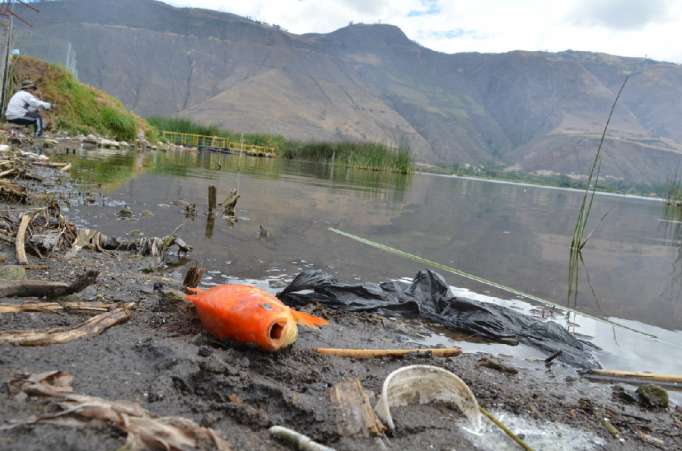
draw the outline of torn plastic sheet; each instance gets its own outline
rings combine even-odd
[[[392,281],[380,283],[347,284],[338,282],[335,277],[321,270],[308,270],[299,274],[278,296],[285,304],[294,307],[316,302],[335,308],[352,311],[375,311],[386,315],[397,314],[408,316],[418,316],[435,322],[457,331],[461,331],[494,341],[521,342],[537,348],[550,355],[562,351],[557,360],[581,369],[600,368],[599,364],[591,353],[597,347],[589,342],[576,338],[564,327],[553,321],[544,321],[503,306],[454,296],[442,276],[431,270],[420,270],[411,283],[403,281]]]

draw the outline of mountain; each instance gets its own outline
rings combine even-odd
[[[34,27],[20,29],[16,44],[23,52],[72,67],[81,80],[117,95],[130,109],[144,116],[178,114],[238,131],[277,133],[300,139],[350,139],[409,144],[418,160],[439,163],[492,163],[523,170],[584,174],[589,168],[613,100],[625,76],[632,73],[613,118],[605,146],[604,175],[640,182],[663,182],[680,166],[682,149],[682,66],[645,59],[572,51],[556,53],[519,51],[501,54],[462,53],[446,54],[432,51],[407,38],[399,28],[389,25],[351,25],[327,34],[294,35],[280,28],[230,14],[197,9],[181,9],[151,0],[66,0],[39,3],[40,13],[29,17]]]

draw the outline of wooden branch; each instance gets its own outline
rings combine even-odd
[[[8,304],[0,303],[0,314],[7,313],[40,312],[58,312],[63,311],[77,313],[101,313],[109,311],[118,304],[105,303],[83,302],[30,302],[21,304]]]
[[[34,280],[4,281],[0,281],[0,297],[44,297],[53,298],[73,294],[81,291],[95,282],[99,274],[99,271],[89,271],[70,284],[62,282],[57,282]]]
[[[26,255],[25,246],[25,237],[27,229],[31,219],[29,215],[23,214],[21,217],[20,224],[17,232],[15,245],[16,249],[16,255],[18,263],[22,265],[28,265],[28,260]]]
[[[606,377],[623,380],[624,382],[631,379],[649,381],[675,383],[682,383],[682,375],[661,374],[646,372],[623,371],[603,369],[594,369],[584,375],[588,377],[593,376]]]
[[[72,165],[73,164],[69,163],[67,165],[62,167],[59,171],[65,173],[69,171],[71,169]]]
[[[335,348],[318,348],[314,350],[321,354],[342,357],[346,357],[359,359],[372,358],[394,357],[395,358],[404,357],[410,355],[419,355],[435,357],[454,357],[460,355],[463,351],[458,347],[453,347],[449,348],[425,348],[403,349],[357,349]]]
[[[45,345],[65,343],[88,336],[99,335],[105,330],[130,318],[131,314],[130,308],[133,304],[129,304],[123,307],[119,308],[112,311],[100,314],[73,328],[65,327],[54,328],[45,330],[13,331],[0,333],[0,343],[6,343],[24,346],[41,346]]]

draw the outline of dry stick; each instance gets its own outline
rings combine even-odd
[[[59,170],[64,173],[67,172],[71,169],[72,165],[73,164],[69,163],[68,164],[60,169]]]
[[[534,451],[530,446],[526,444],[524,440],[522,439],[512,431],[509,428],[482,406],[479,406],[480,412],[484,415],[515,442],[523,449],[527,451]]]
[[[584,375],[589,376],[596,376],[616,378],[626,380],[631,379],[635,379],[659,382],[682,383],[682,375],[661,374],[645,372],[623,371],[603,369],[594,369]]]
[[[0,281],[0,297],[8,297],[12,296],[21,297],[46,297],[50,298],[63,296],[73,294],[81,291],[95,282],[99,274],[99,271],[89,271],[81,276],[72,283],[56,282],[36,280]]]
[[[30,222],[30,216],[26,214],[21,216],[20,224],[17,232],[15,245],[16,247],[16,254],[18,263],[22,265],[27,265],[28,261],[25,250],[25,237],[28,226]]]
[[[100,335],[104,330],[129,319],[131,315],[131,308],[134,304],[131,303],[110,312],[100,314],[73,328],[63,327],[55,328],[44,330],[12,331],[0,333],[0,343],[6,343],[24,346],[36,346],[65,343],[88,336]]]
[[[449,348],[425,348],[403,349],[358,349],[336,348],[317,348],[314,350],[320,354],[361,359],[368,358],[397,357],[402,357],[410,355],[426,355],[434,357],[452,357],[460,355],[463,351],[458,347],[453,347]]]
[[[118,304],[97,303],[91,302],[32,302],[21,304],[0,304],[0,314],[7,313],[38,312],[55,312],[64,311],[78,313],[91,313],[95,312],[100,313],[110,311],[113,306]]]

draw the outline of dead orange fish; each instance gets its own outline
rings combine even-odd
[[[312,328],[328,324],[327,320],[302,312],[297,311],[285,305],[272,294],[253,286],[227,284],[215,286],[205,290],[189,288],[190,293],[185,299],[195,305],[204,328],[216,338],[254,344],[262,349],[274,351],[292,344],[297,338],[298,332],[297,323]]]

